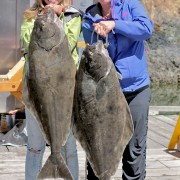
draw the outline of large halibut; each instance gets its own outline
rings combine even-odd
[[[74,116],[73,131],[76,137],[85,151],[88,159],[96,175],[101,180],[109,180],[112,175],[116,172],[118,166],[125,147],[132,135],[133,131],[133,127],[132,120],[129,108],[124,96],[121,90],[118,79],[116,70],[109,56],[107,51],[104,47],[102,41],[98,41],[96,46],[87,45],[83,53],[81,60],[79,69],[77,73],[74,110]]]
[[[64,28],[62,23],[55,14],[53,9],[46,14],[42,15],[38,15],[33,28],[29,49],[28,60],[26,64],[24,88],[23,93],[23,100],[26,106],[37,120],[44,136],[47,142],[51,147],[51,153],[40,173],[38,177],[40,179],[61,177],[68,180],[72,180],[73,178],[60,153],[60,147],[65,144],[65,142],[69,134],[71,123],[73,101],[75,82],[76,67],[72,58],[70,46],[64,31]]]

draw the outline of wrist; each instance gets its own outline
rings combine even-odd
[[[56,12],[57,16],[60,16],[63,11],[64,13],[65,9],[63,5],[58,5],[57,7],[57,11]]]

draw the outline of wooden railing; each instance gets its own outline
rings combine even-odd
[[[20,101],[21,101],[22,91],[22,78],[24,65],[25,61],[24,58],[21,58],[15,66],[10,70],[9,71],[6,75],[0,75],[0,92],[9,92],[13,95]]]

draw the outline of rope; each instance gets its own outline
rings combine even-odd
[[[108,34],[105,39],[105,41],[104,48],[105,46],[106,50],[109,45],[108,38]],[[90,45],[92,45],[95,31],[93,30],[92,32]],[[99,34],[97,34],[97,42],[99,39]]]

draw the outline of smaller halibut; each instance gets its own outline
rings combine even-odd
[[[133,124],[129,108],[125,98],[120,87],[117,72],[107,51],[104,47],[102,41],[98,41],[96,46],[87,45],[83,53],[78,72],[77,71],[74,110],[74,116],[73,131],[75,136],[78,140],[85,151],[88,159],[96,175],[101,180],[109,180],[115,173],[117,169],[123,152],[133,133]]]
[[[65,34],[63,25],[52,9],[46,14],[38,15],[33,28],[29,49],[28,60],[26,64],[24,88],[23,91],[23,100],[27,108],[34,116],[36,118],[44,136],[51,149],[51,153],[44,166],[39,174],[38,179],[55,178],[63,178],[67,180],[73,180],[72,176],[60,152],[61,145],[64,145],[70,132],[74,93],[76,68],[73,59],[71,55],[71,51],[68,40]]]

